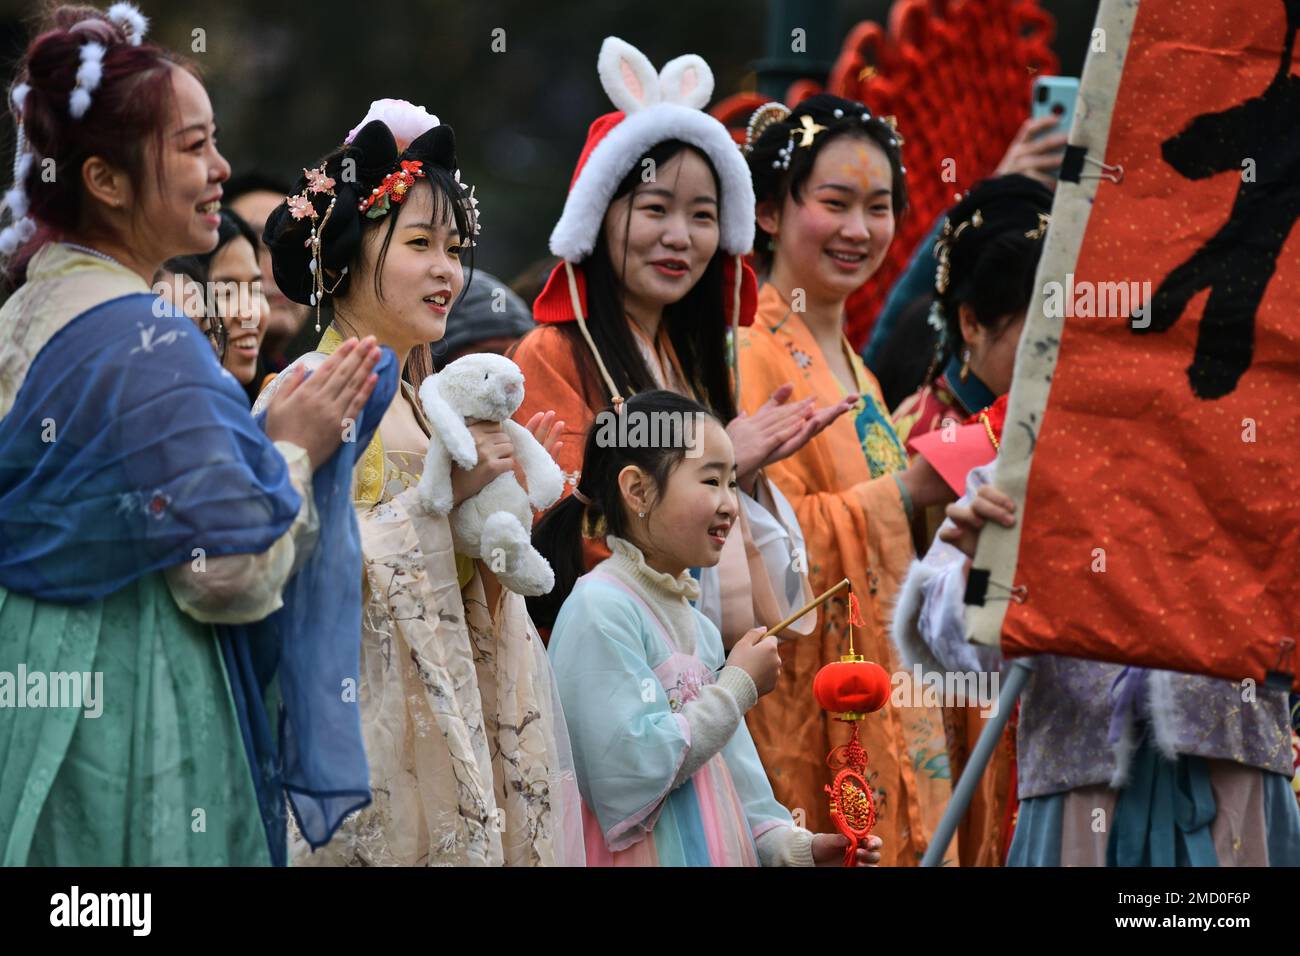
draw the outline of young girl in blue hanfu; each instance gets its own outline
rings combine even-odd
[[[647,391],[630,398],[619,413],[628,417],[627,429],[590,428],[577,491],[551,511],[534,532],[534,541],[556,568],[557,588],[572,589],[558,616],[549,647],[571,739],[582,799],[588,864],[628,866],[842,865],[847,839],[837,834],[814,834],[795,825],[790,811],[777,803],[744,721],[744,714],[775,685],[781,664],[774,637],[763,638],[764,628],[752,629],[725,656],[718,629],[690,603],[699,593],[689,568],[715,566],[738,515],[735,452],[721,422],[696,402],[668,391]],[[580,534],[605,532],[611,556],[581,578]],[[873,837],[856,854],[857,866],[878,863],[880,839]]]

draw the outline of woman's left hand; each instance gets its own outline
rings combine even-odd
[[[914,509],[920,511],[933,505],[944,504],[957,500],[957,495],[932,465],[922,456],[918,455],[909,467],[897,475],[908,490]]]
[[[559,440],[566,423],[562,421],[556,421],[556,411],[549,411],[544,413],[538,412],[531,417],[525,426],[552,457],[558,459],[559,449],[563,447],[563,442]]]
[[[984,485],[967,504],[954,503],[947,506],[946,513],[952,524],[945,522],[938,532],[938,538],[962,551],[969,559],[974,557],[981,530],[986,522],[992,520],[1008,528],[1014,526],[1016,506],[1014,499],[990,485]]]
[[[775,463],[794,454],[842,415],[853,409],[859,401],[859,395],[855,393],[846,396],[837,403],[813,410],[799,431],[792,437],[780,445],[768,458],[765,464]]]
[[[848,838],[838,833],[819,833],[814,835],[812,845],[812,853],[815,865],[828,867],[843,866],[845,852],[850,844]],[[883,844],[882,838],[870,835],[865,842],[860,844],[855,853],[854,866],[876,867],[879,863],[881,858],[880,850]]]

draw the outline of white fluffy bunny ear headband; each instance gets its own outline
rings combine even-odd
[[[717,171],[722,192],[720,238],[723,251],[734,256],[748,253],[753,243],[754,203],[751,177],[745,161],[724,125],[704,111],[714,92],[714,76],[708,64],[698,55],[688,54],[673,59],[657,72],[644,54],[630,44],[612,35],[603,41],[597,61],[598,76],[613,105],[625,115],[600,117],[592,128],[563,212],[550,237],[551,252],[564,259],[578,264],[593,251],[607,208],[618,183],[651,147],[668,139],[680,139],[706,154]]]
[[[674,58],[657,73],[647,57],[632,45],[612,35],[603,42],[598,59],[597,68],[602,84],[612,103],[621,111],[631,114],[660,102],[670,103],[701,110],[708,104],[714,90],[714,77],[708,64],[699,55],[689,54]]]

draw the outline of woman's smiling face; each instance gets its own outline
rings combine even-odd
[[[894,236],[893,177],[888,157],[876,142],[848,135],[833,140],[820,150],[798,199],[788,194],[778,210],[773,202],[760,204],[757,221],[764,230],[776,237],[772,271],[820,299],[844,298],[865,283],[881,265]]]
[[[219,249],[211,259],[210,278],[213,301],[212,306],[218,314],[227,331],[226,351],[222,364],[244,385],[251,383],[256,373],[258,354],[265,331],[267,305],[261,291],[262,273],[257,255],[252,245],[241,235],[234,238]]]
[[[174,256],[207,252],[217,246],[220,221],[219,210],[223,182],[230,177],[230,166],[216,148],[216,128],[210,101],[202,84],[187,71],[177,66],[171,67],[172,104],[159,165],[152,151],[146,151],[148,165],[145,182],[130,225],[132,241],[143,248],[147,258],[161,261]]]
[[[367,333],[376,335],[380,342],[401,351],[442,339],[449,309],[465,284],[460,257],[463,244],[447,201],[441,202],[441,222],[434,222],[434,189],[427,181],[417,180],[401,205],[395,205],[390,214],[397,218],[379,278],[382,296],[375,294],[374,273],[387,229],[386,218],[364,236],[360,266],[350,285],[344,302],[349,313],[364,317]]]
[[[614,273],[623,285],[625,305],[633,315],[662,313],[663,308],[681,300],[699,281],[719,246],[719,208],[718,187],[712,170],[698,151],[685,147],[656,169],[651,181],[640,183],[632,192],[610,203],[604,222],[605,236]]]

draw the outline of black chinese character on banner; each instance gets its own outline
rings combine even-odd
[[[1198,115],[1184,130],[1162,143],[1162,158],[1185,178],[1196,180],[1234,169],[1243,177],[1227,222],[1191,257],[1168,274],[1157,288],[1146,316],[1131,319],[1134,334],[1166,331],[1178,321],[1192,297],[1205,288],[1210,290],[1199,328],[1194,358],[1187,371],[1192,393],[1204,400],[1218,399],[1232,392],[1253,360],[1256,313],[1274,272],[1281,249],[1300,214],[1300,76],[1289,75],[1300,14],[1300,0],[1286,0],[1287,28],[1279,69],[1264,93],[1223,111]]]

